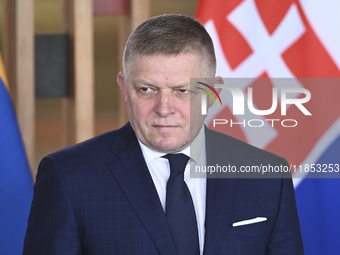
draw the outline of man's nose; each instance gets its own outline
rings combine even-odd
[[[161,91],[155,103],[155,111],[158,115],[162,117],[166,117],[171,114],[175,113],[174,95],[173,96],[172,91],[164,90],[166,91]]]

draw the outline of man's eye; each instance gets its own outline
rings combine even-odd
[[[189,90],[183,89],[179,89],[178,91],[182,94],[188,94],[191,92]]]
[[[146,99],[151,98],[157,94],[157,90],[149,87],[141,87],[137,90],[137,94],[140,98],[144,98]]]
[[[142,87],[141,89],[140,87],[141,92],[148,93],[146,92],[151,92],[152,90],[150,88],[146,87]]]

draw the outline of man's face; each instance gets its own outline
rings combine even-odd
[[[148,147],[159,152],[170,153],[181,151],[188,146],[198,133],[204,121],[204,117],[200,113],[200,95],[190,92],[190,78],[203,78],[199,66],[201,64],[198,57],[193,54],[181,54],[177,56],[166,56],[162,55],[137,57],[134,62],[128,77],[124,77],[124,74],[120,73],[117,79],[118,83],[124,94],[129,118],[131,124],[139,140]],[[197,111],[191,111],[192,116],[191,131],[190,130],[190,102],[192,107],[196,106]]]

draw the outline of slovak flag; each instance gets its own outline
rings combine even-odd
[[[196,17],[205,27],[213,39],[217,61],[217,75],[229,79],[244,79],[242,87],[245,94],[250,86],[254,88],[253,106],[258,109],[268,109],[272,102],[272,89],[276,88],[278,92],[277,101],[282,101],[282,90],[286,83],[292,88],[307,89],[312,96],[306,105],[290,105],[287,109],[287,115],[282,115],[282,109],[276,111],[269,116],[258,116],[250,122],[247,116],[234,116],[231,101],[225,99],[227,91],[222,90],[221,97],[224,104],[210,108],[206,123],[211,128],[228,134],[286,158],[293,168],[293,177],[305,251],[309,255],[339,254],[340,248],[339,238],[340,234],[340,184],[339,173],[332,175],[315,175],[315,169],[336,172],[340,162],[340,18],[340,1],[330,0],[319,1],[309,0],[199,0]],[[213,119],[225,119],[226,125],[213,126]],[[301,111],[304,106],[312,115],[306,117]],[[298,93],[292,97],[303,99],[304,95]],[[276,121],[265,121],[266,117]]]

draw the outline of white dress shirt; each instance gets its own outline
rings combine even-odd
[[[205,227],[204,229],[206,206],[206,178],[190,178],[190,167],[195,170],[195,165],[204,166],[206,161],[205,139],[204,128],[203,126],[199,133],[190,146],[180,152],[190,157],[185,169],[184,176],[184,180],[188,187],[192,197],[197,220],[200,249],[200,254],[203,254]],[[166,196],[166,185],[170,175],[170,168],[168,160],[161,157],[166,154],[152,150],[143,144],[138,140],[145,160],[149,170],[164,210],[165,212]]]

